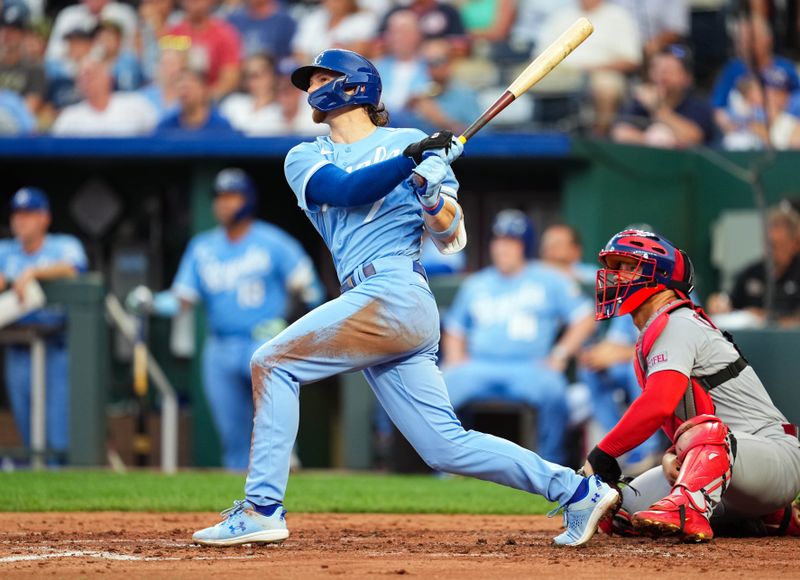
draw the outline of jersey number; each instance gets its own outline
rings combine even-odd
[[[237,302],[240,308],[255,308],[260,306],[264,303],[265,295],[265,288],[262,280],[252,280],[244,282],[238,286],[237,293]]]

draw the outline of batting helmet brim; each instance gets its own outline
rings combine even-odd
[[[331,69],[314,65],[307,65],[297,68],[292,74],[290,78],[293,85],[304,92],[308,92],[310,85],[310,80],[313,74],[318,71],[324,71],[329,72],[337,76],[343,76],[345,73]]]

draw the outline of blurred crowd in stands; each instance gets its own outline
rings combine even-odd
[[[49,133],[62,136],[130,136],[195,131],[263,136],[323,134],[327,129],[312,122],[305,98],[287,79],[291,70],[330,46],[359,51],[375,61],[384,82],[383,99],[394,125],[461,130],[498,96],[521,69],[579,16],[588,16],[596,32],[546,79],[506,111],[490,128],[496,130],[560,130],[661,147],[717,145],[732,149],[800,147],[800,81],[793,61],[777,53],[792,54],[798,49],[798,3],[763,0],[136,0],[84,0],[70,5],[62,0],[0,0],[0,135]]]

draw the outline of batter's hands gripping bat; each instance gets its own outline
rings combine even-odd
[[[465,143],[490,121],[522,94],[528,90],[550,72],[583,42],[594,30],[593,26],[588,19],[581,17],[574,23],[526,67],[524,71],[512,82],[506,90],[484,113],[469,126],[459,138],[460,142]]]

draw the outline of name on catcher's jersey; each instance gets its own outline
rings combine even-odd
[[[231,242],[222,226],[197,235],[190,242],[182,259],[171,289],[181,298],[191,302],[202,301],[206,304],[209,324],[214,333],[226,335],[249,335],[254,326],[266,320],[285,317],[288,305],[290,281],[296,277],[304,277],[312,284],[317,284],[310,259],[296,240],[278,228],[264,222],[256,221],[241,239]]]
[[[591,314],[592,306],[577,284],[553,268],[538,262],[531,262],[521,272],[507,277],[491,266],[469,277],[462,285],[445,319],[446,331],[465,336],[470,356],[482,358],[525,360],[541,360],[547,357],[554,344],[559,331],[562,327]]]
[[[320,234],[331,252],[340,281],[345,279],[358,267],[383,257],[402,256],[419,259],[423,224],[421,207],[409,185],[403,182],[387,195],[371,204],[347,208],[317,206],[306,198],[306,186],[313,175],[323,166],[333,164],[349,173],[402,154],[407,145],[425,138],[426,134],[416,129],[394,129],[378,127],[372,134],[356,142],[347,144],[335,143],[327,136],[295,146],[287,155],[284,168],[287,180],[298,199],[298,203]],[[442,192],[457,197],[458,183],[450,168],[442,187]]]

